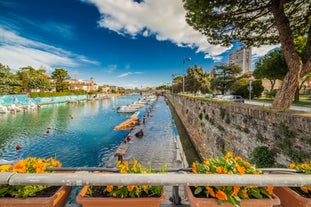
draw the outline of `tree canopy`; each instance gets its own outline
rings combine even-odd
[[[311,11],[311,0],[272,0],[268,1],[264,0],[255,1],[251,0],[238,0],[234,1],[220,0],[183,0],[185,9],[187,10],[186,19],[187,23],[206,36],[208,41],[213,44],[218,44],[228,46],[235,41],[239,41],[248,46],[257,46],[275,44],[281,44],[289,71],[284,78],[282,86],[277,95],[272,106],[280,108],[289,108],[292,102],[300,78],[304,77],[311,69]],[[302,59],[299,55],[294,46],[294,39],[300,36],[307,36],[306,49]]]
[[[187,74],[185,78],[185,85],[186,91],[189,91],[193,93],[196,93],[200,91],[202,93],[207,93],[211,92],[210,86],[209,75],[208,73],[204,71],[201,67],[198,67],[198,65],[193,66],[195,67],[189,68],[188,69]]]
[[[21,83],[18,79],[14,74],[10,72],[10,68],[0,63],[0,95],[11,94],[16,94],[20,92],[21,88]]]
[[[271,84],[270,92],[271,91],[275,88],[274,87],[275,83],[277,79],[282,80],[285,76],[288,71],[288,67],[285,60],[283,53],[281,50],[274,50],[266,55],[255,63],[256,68],[254,71],[254,77],[258,79],[262,79],[265,78],[269,80]]]
[[[229,90],[233,83],[237,80],[237,76],[241,73],[242,69],[237,65],[233,64],[225,65],[227,64],[224,64],[220,65],[216,65],[213,70],[212,73],[215,77],[211,80],[211,84],[213,89],[221,91],[222,94],[225,94],[226,91]]]

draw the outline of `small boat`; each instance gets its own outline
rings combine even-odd
[[[114,130],[126,130],[130,129],[139,124],[140,121],[138,117],[133,117],[129,119],[114,127]]]
[[[137,111],[139,109],[135,107],[131,107],[130,105],[128,106],[121,106],[117,108],[117,112],[122,113],[133,113]]]
[[[6,106],[4,106],[0,105],[0,113],[4,113],[3,114],[8,112],[8,110]]]

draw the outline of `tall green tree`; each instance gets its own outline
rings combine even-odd
[[[15,94],[20,93],[21,91],[21,83],[18,78],[17,76],[10,72],[10,68],[0,63],[0,95]]]
[[[233,64],[225,65],[227,64],[223,64],[221,65],[216,65],[213,70],[213,72],[212,72],[215,77],[211,80],[211,85],[214,90],[218,90],[221,91],[222,94],[225,94],[226,91],[229,90],[233,83],[237,80],[237,77],[240,73],[241,75],[242,69],[237,65]]]
[[[180,75],[172,74],[173,81],[172,90],[173,93],[177,93],[182,91],[183,77]]]
[[[68,91],[69,87],[69,83],[68,83],[64,81],[70,79],[70,77],[68,73],[69,72],[62,68],[55,68],[55,69],[52,73],[52,78],[56,80],[55,86],[56,84],[56,90],[57,92],[61,92]]]
[[[254,77],[257,79],[263,79],[265,78],[269,80],[271,85],[270,91],[272,91],[274,88],[276,80],[283,80],[288,71],[288,67],[285,60],[283,53],[281,50],[274,50],[266,55],[255,63],[256,68],[254,71]]]
[[[30,66],[26,66],[28,67],[23,67],[18,70],[17,74],[19,77],[22,83],[22,87],[24,92],[29,92],[33,90],[47,91],[51,89],[50,80],[48,79],[48,75],[46,74],[46,70],[41,68],[37,70]]]
[[[283,51],[288,68],[288,72],[283,80],[282,85],[275,98],[273,103],[273,107],[282,108],[289,108],[293,100],[300,78],[304,77],[311,69],[311,20],[311,1],[307,0],[275,0],[265,1],[241,0],[229,1],[221,0],[217,1],[211,0],[183,0],[185,9],[187,10],[186,21],[195,29],[205,35],[210,43],[228,46],[235,41],[239,41],[248,46],[257,46],[273,44],[280,44]],[[299,55],[295,48],[294,39],[300,36],[307,36],[306,49],[302,59]]]
[[[186,77],[185,78],[185,87],[186,91],[189,91],[193,93],[196,93],[200,91],[202,93],[207,93],[211,92],[211,87],[209,78],[209,74],[202,69],[202,67],[198,67],[198,65],[194,65],[193,69],[192,67],[188,68]]]

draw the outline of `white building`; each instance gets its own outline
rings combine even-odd
[[[239,65],[242,69],[242,74],[248,73],[252,71],[251,68],[252,53],[252,49],[250,48],[241,48],[229,54],[229,64],[234,64]]]

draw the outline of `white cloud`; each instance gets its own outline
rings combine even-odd
[[[99,26],[104,27],[123,35],[128,35],[135,37],[139,35],[145,36],[155,35],[156,39],[160,41],[168,40],[181,47],[185,47],[196,48],[197,52],[202,52],[207,54],[206,58],[212,58],[218,60],[220,55],[231,48],[212,45],[207,42],[206,37],[194,29],[186,23],[185,18],[186,13],[181,0],[146,0],[140,3],[138,3],[132,0],[81,0],[96,5],[101,14],[101,18],[99,21]]]
[[[122,74],[116,77],[121,78],[131,75],[136,74],[142,74],[142,72],[127,72]]]
[[[260,47],[252,47],[252,55],[256,56],[254,57],[259,57],[263,56],[269,52],[270,51],[278,47],[280,47],[280,45],[264,45]]]
[[[71,67],[78,66],[83,63],[97,64],[97,62],[89,60],[85,57],[81,55],[75,54],[65,50],[36,41],[31,40],[23,37],[12,31],[0,27],[0,62],[5,65],[7,65],[12,69],[16,70],[22,67],[29,66],[36,68],[43,67],[50,71],[54,67]]]

